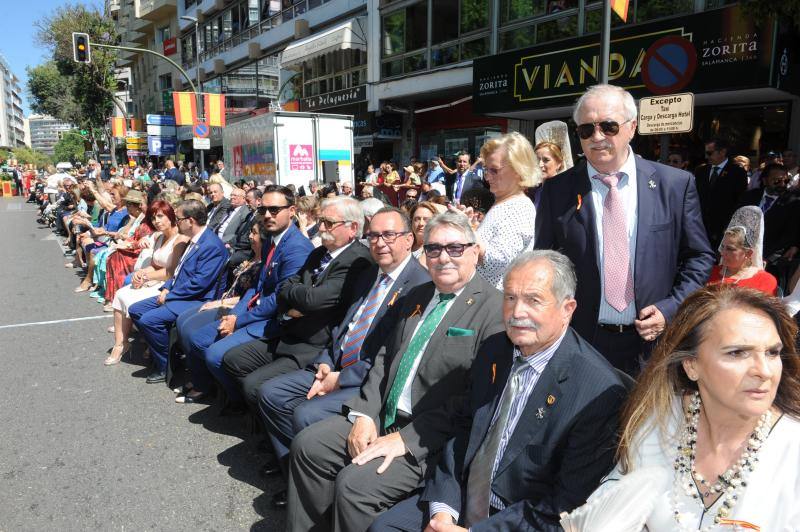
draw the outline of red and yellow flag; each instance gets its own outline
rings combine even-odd
[[[629,0],[607,0],[611,2],[611,8],[623,21],[627,22],[628,11],[629,5]]]
[[[132,131],[144,131],[143,124],[143,122],[141,118],[131,118],[130,120],[129,129]]]
[[[197,106],[195,93],[191,92],[173,92],[174,109],[177,125],[192,125],[195,123],[197,115]]]
[[[124,117],[110,117],[111,124],[112,136],[116,138],[126,138],[126,121]]]
[[[225,97],[223,94],[207,93],[204,96],[205,119],[207,124],[212,127],[225,127],[226,115]]]

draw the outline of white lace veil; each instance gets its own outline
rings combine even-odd
[[[760,269],[764,269],[763,254],[764,225],[763,214],[760,208],[756,206],[745,206],[740,208],[734,213],[728,226],[726,232],[733,229],[741,229],[744,233],[744,246],[753,250],[752,265]],[[722,244],[720,244],[720,252],[722,248]]]
[[[535,131],[535,146],[541,142],[550,142],[559,146],[564,157],[564,171],[574,166],[572,155],[571,145],[568,132],[568,127],[566,123],[562,121],[550,121],[540,125]]]

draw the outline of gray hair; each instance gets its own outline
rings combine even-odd
[[[509,274],[516,269],[529,265],[534,262],[543,260],[548,262],[552,268],[553,274],[551,288],[551,292],[557,301],[563,301],[574,298],[576,289],[577,280],[574,265],[568,257],[558,251],[550,250],[533,250],[518,255],[509,265],[506,270],[505,277],[507,280]]]
[[[360,205],[364,212],[364,216],[371,218],[377,212],[381,209],[385,207],[384,203],[379,199],[372,197],[360,201]]]
[[[606,84],[598,84],[588,88],[584,94],[580,96],[575,105],[573,112],[573,120],[579,125],[579,117],[581,109],[588,99],[609,97],[620,99],[623,106],[625,120],[633,120],[637,118],[637,107],[636,102],[631,94],[623,88],[617,86]]]
[[[460,230],[468,241],[463,243],[476,243],[476,236],[472,228],[466,215],[460,212],[449,210],[435,216],[425,225],[423,239],[424,243],[428,244],[431,232],[442,226],[448,226]]]
[[[348,222],[353,222],[357,224],[357,234],[360,235],[363,233],[364,223],[364,212],[358,200],[345,196],[336,196],[336,197],[324,199],[321,204],[321,211],[329,207],[334,207],[342,218],[344,220]]]

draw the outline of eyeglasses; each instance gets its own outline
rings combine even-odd
[[[180,218],[176,218],[176,224],[180,222],[188,219],[192,217],[178,217]]]
[[[462,256],[466,248],[475,245],[474,243],[452,243],[447,245],[435,244],[426,244],[423,246],[426,256],[430,258],[438,258],[444,249],[446,251],[449,257],[458,257]]]
[[[576,131],[581,139],[586,140],[592,137],[598,125],[604,136],[616,136],[619,132],[620,126],[630,122],[632,118],[621,123],[609,120],[597,122],[581,124],[577,126]]]
[[[712,150],[708,151],[705,151],[705,155],[708,156],[712,155],[717,150]]]
[[[348,223],[348,220],[333,220],[325,218],[318,218],[318,223],[321,227],[323,225],[329,229],[333,229],[337,226],[341,224]]]
[[[410,233],[406,231],[402,232],[386,231],[381,233],[377,232],[370,232],[366,233],[366,237],[370,243],[376,243],[379,238],[383,238],[384,242],[388,244],[394,243],[398,236]]]
[[[269,212],[271,216],[276,216],[282,211],[290,207],[290,205],[280,206],[263,206],[263,205],[258,208],[258,213],[263,216],[267,212]]]
[[[492,175],[497,175],[506,167],[504,166],[497,168],[490,168],[486,167],[484,170],[487,174]]]

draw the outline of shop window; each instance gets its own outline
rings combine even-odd
[[[405,42],[406,50],[411,51],[426,47],[428,39],[427,36],[427,2],[422,2],[406,8],[406,27]]]
[[[384,57],[388,57],[405,52],[405,42],[404,38],[405,26],[405,10],[400,10],[383,17],[383,33],[382,38],[383,44],[382,49]]]
[[[543,43],[565,38],[577,36],[577,15],[539,23],[537,26],[537,34],[536,39],[538,43]]]
[[[456,22],[459,16],[458,2],[452,1],[434,1],[432,7],[432,20],[434,21],[432,25],[432,45],[457,39],[458,35],[459,26]]]
[[[500,47],[502,51],[517,49],[534,45],[536,42],[535,32],[532,27],[525,27],[505,32],[500,35]]]
[[[431,66],[435,67],[458,62],[459,60],[459,47],[458,44],[449,46],[437,48],[431,50]]]
[[[542,15],[545,13],[545,0],[501,0],[500,5],[500,19],[501,23],[506,23]]]
[[[482,29],[488,28],[489,24],[490,3],[489,0],[461,0],[460,31],[463,34]]]
[[[404,59],[404,71],[407,73],[426,69],[427,67],[426,55],[423,51],[423,53],[416,54],[408,56]]]
[[[462,43],[461,56],[462,60],[468,60],[484,56],[489,54],[489,38],[486,37]]]
[[[694,9],[694,0],[637,0],[636,5],[636,16],[637,22],[643,22],[669,16],[687,13],[692,13]]]

